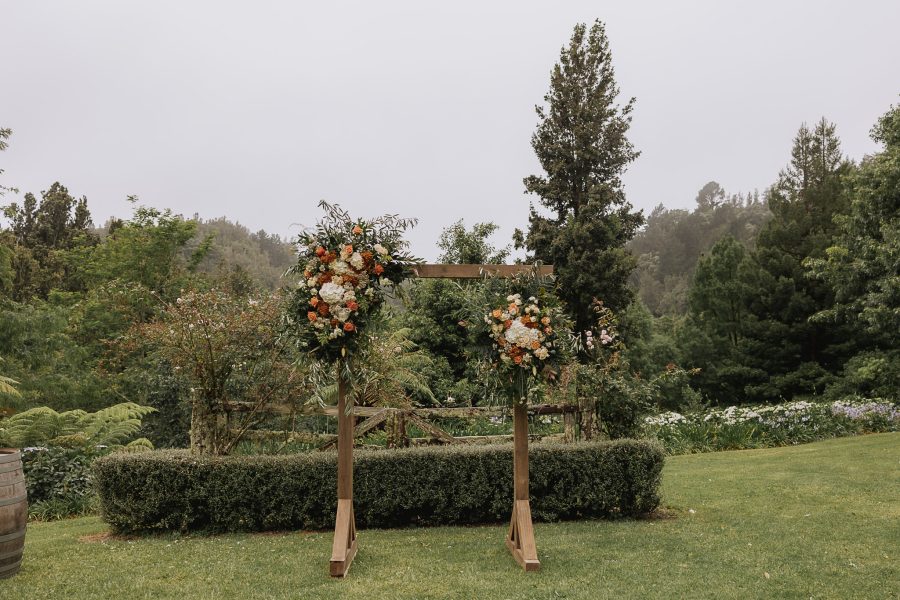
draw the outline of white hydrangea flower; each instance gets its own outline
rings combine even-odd
[[[387,249],[385,247],[380,244],[375,244],[374,247],[375,251],[380,255],[387,255],[388,253]]]
[[[339,275],[345,274],[349,272],[350,268],[348,264],[342,260],[334,260],[331,267],[333,272]]]
[[[364,260],[359,252],[354,252],[351,256],[349,260],[350,265],[357,270],[361,270],[364,266]]]
[[[330,305],[338,303],[342,301],[344,296],[345,291],[341,285],[336,284],[333,282],[328,282],[323,284],[319,292],[319,294],[324,301]]]
[[[505,334],[505,338],[509,342],[524,348],[530,348],[532,343],[539,340],[539,333],[536,329],[532,329],[525,326],[521,321],[515,320]]]

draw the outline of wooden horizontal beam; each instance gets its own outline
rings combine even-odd
[[[453,438],[456,444],[483,445],[506,442],[510,442],[514,440],[514,434],[508,434],[504,435],[464,436],[457,436]],[[410,438],[410,444],[416,446],[424,446],[439,445],[445,443],[444,441],[433,437],[417,437],[415,438]],[[561,439],[558,434],[540,435],[542,434],[529,434],[529,440],[537,442],[546,439]]]
[[[533,265],[469,264],[421,264],[410,267],[413,275],[420,278],[478,279],[487,276],[511,277],[519,274],[530,273],[536,269]],[[536,268],[538,274],[542,276],[548,276],[553,274],[553,265],[542,265]]]
[[[393,411],[412,412],[417,415],[425,417],[455,417],[459,418],[470,417],[487,414],[498,414],[504,412],[504,407],[499,406],[477,407],[451,407],[402,409],[398,408],[355,406],[353,410],[353,415],[361,417],[370,417],[382,411]],[[248,412],[255,409],[261,412],[279,414],[294,414],[298,416],[313,415],[337,416],[337,408],[333,406],[303,405],[296,407],[288,405],[269,405],[257,409],[253,403],[231,402],[228,407],[230,412]],[[536,415],[559,414],[567,414],[576,413],[581,410],[577,405],[561,404],[542,404],[528,406],[528,413]]]

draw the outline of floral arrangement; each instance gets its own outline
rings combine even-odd
[[[361,332],[384,301],[384,287],[401,282],[408,274],[409,266],[419,261],[407,253],[407,243],[401,238],[402,232],[416,224],[415,219],[401,219],[394,215],[387,215],[371,220],[354,220],[344,211],[323,201],[320,205],[327,213],[314,230],[300,235],[297,243],[299,250],[298,263],[289,271],[300,276],[289,310],[288,323],[294,329],[303,348],[329,361],[351,356],[358,348]]]
[[[489,327],[489,335],[492,340],[498,366],[509,368],[516,372],[531,373],[534,377],[541,373],[554,377],[556,372],[558,334],[555,328],[557,324],[557,310],[541,306],[537,298],[533,296],[524,301],[521,294],[516,293],[506,296],[507,305],[492,310],[484,316],[484,321]]]

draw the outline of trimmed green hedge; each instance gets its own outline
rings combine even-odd
[[[94,462],[94,478],[104,520],[118,533],[155,530],[262,531],[270,530],[325,529],[333,526],[336,508],[336,453],[311,453],[281,456],[199,457],[184,451],[167,450],[133,454],[115,453]],[[355,452],[354,501],[357,524],[361,527],[466,524],[506,521],[510,515],[512,496],[512,445],[439,447]],[[622,440],[607,442],[531,447],[531,490],[533,518],[546,521],[584,517],[633,516],[653,511],[659,505],[659,488],[664,457],[660,444],[646,441]]]

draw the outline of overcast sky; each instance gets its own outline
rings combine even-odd
[[[900,2],[582,2],[376,2],[74,1],[0,0],[0,126],[14,129],[9,149],[0,155],[2,183],[37,193],[58,179],[76,196],[86,195],[96,223],[131,213],[125,197],[134,193],[146,204],[210,218],[225,215],[250,227],[290,236],[316,220],[319,198],[339,203],[356,215],[373,216],[389,212],[421,219],[409,238],[417,255],[434,260],[439,231],[455,220],[498,222],[502,228],[495,241],[506,244],[514,227],[526,226],[529,197],[523,195],[522,177],[539,171],[529,140],[536,123],[534,108],[548,88],[550,71],[575,23],[605,20],[622,97],[637,97],[631,139],[642,153],[626,175],[627,197],[637,208],[690,207],[700,186],[713,179],[732,192],[766,188],[787,162],[792,138],[800,124],[825,116],[836,123],[845,153],[855,160],[876,149],[867,132],[900,94]]]

